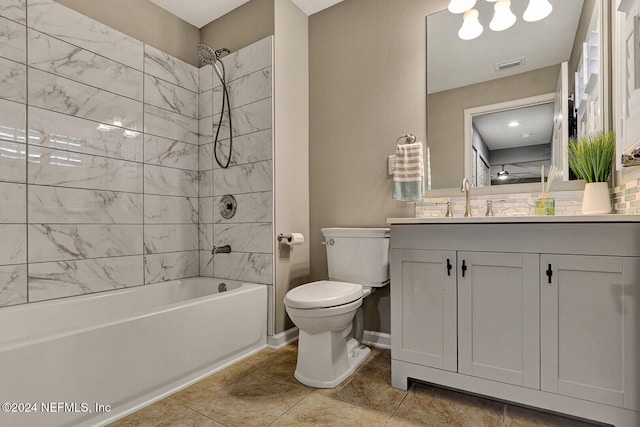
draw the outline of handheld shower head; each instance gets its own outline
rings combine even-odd
[[[216,59],[220,60],[222,57],[223,56],[231,53],[231,51],[227,48],[222,48],[215,50]]]
[[[215,50],[205,44],[200,43],[196,45],[196,53],[201,60],[206,64],[213,64],[217,61],[219,61],[222,56],[230,53],[230,50],[226,48],[222,48]]]
[[[210,64],[211,65],[217,61],[219,57],[215,51],[206,44],[200,43],[196,45],[196,53],[201,60],[206,64]]]
[[[222,85],[222,102],[221,113],[218,120],[218,125],[214,127],[215,133],[213,153],[216,161],[223,169],[229,166],[233,149],[232,145],[233,143],[232,118],[229,96],[229,91],[226,80],[224,63],[220,60],[223,55],[231,53],[229,49],[225,48],[214,50],[206,44],[198,43],[196,46],[196,53],[203,63],[207,65],[211,65],[215,72],[218,76]],[[222,126],[223,118],[225,114],[225,106],[228,119],[229,134],[228,153],[225,163],[218,158],[218,149],[219,133]]]

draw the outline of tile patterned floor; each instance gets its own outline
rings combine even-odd
[[[292,376],[296,366],[297,346],[291,345],[277,351],[266,349],[175,394],[113,423],[111,427],[166,426],[240,427],[261,426],[380,426],[399,427],[420,426],[443,427],[530,427],[539,426],[562,427],[587,427],[592,425],[515,406],[418,383],[413,383],[408,392],[391,388],[390,351],[373,349],[372,354],[353,376],[335,389],[314,389],[301,384]]]

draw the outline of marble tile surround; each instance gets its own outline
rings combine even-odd
[[[199,155],[200,177],[199,189],[200,223],[199,229],[200,275],[221,278],[273,284],[273,232],[272,91],[272,38],[268,37],[221,59],[227,73],[227,83],[232,101],[233,147],[229,168],[222,169],[215,160],[214,138],[220,118],[222,86],[211,65],[200,68],[199,76]],[[217,148],[218,159],[224,163],[227,159],[230,140],[228,120],[226,113],[222,120]],[[237,202],[237,211],[233,218],[227,219],[222,218],[219,207],[222,196],[232,194]],[[212,246],[220,246],[230,244],[233,251],[229,254],[211,255]]]
[[[202,275],[272,284],[273,279],[272,88],[272,41],[270,36],[224,58],[233,103],[234,135],[231,168],[223,170],[214,161],[213,136],[219,113],[221,86],[211,66],[199,69],[50,0],[1,0],[0,11],[0,175],[0,233],[7,238],[0,248],[0,307]],[[217,207],[223,194],[234,194],[239,204],[235,218],[223,220]],[[229,123],[223,119],[218,155],[224,162],[229,141]],[[234,251],[214,264],[210,251],[213,245],[232,244]]]
[[[0,307],[171,280],[199,274],[199,222],[198,69],[184,62],[74,11],[52,0],[1,0],[0,5],[0,192],[0,232],[4,238],[0,246]]]

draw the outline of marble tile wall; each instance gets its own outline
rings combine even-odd
[[[273,284],[273,180],[272,107],[272,37],[268,37],[223,58],[231,101],[233,144],[230,166],[225,169],[219,166],[214,157],[214,140],[220,117],[222,97],[222,87],[211,65],[200,68],[199,122],[200,208],[200,275],[269,284]],[[219,133],[218,157],[221,162],[226,163],[230,138],[229,123],[225,112]],[[238,206],[235,216],[230,219],[223,219],[218,208],[221,197],[228,194],[234,195]],[[212,246],[231,245],[232,253],[211,255]]]
[[[0,236],[0,307],[170,280],[199,274],[198,213],[199,154],[198,125],[198,69],[51,0],[0,0]]]

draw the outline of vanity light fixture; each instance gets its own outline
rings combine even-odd
[[[473,8],[476,4],[476,0],[451,0],[448,5],[448,9],[451,13],[458,14],[463,13]]]
[[[516,21],[516,16],[512,12],[510,8],[511,0],[498,0],[494,6],[494,15],[491,21],[489,26],[491,30],[496,31],[502,31],[507,29],[514,25]]]
[[[548,16],[552,12],[553,6],[546,0],[529,0],[528,6],[523,15],[523,19],[528,22],[533,22],[541,20]]]
[[[472,8],[476,5],[476,0],[450,0],[448,10],[452,13],[458,14],[464,12],[463,19],[463,24],[458,33],[459,37],[464,40],[470,40],[479,36],[483,31],[478,32],[478,27],[482,27],[478,20],[479,11]],[[487,2],[494,3],[494,14],[489,26],[492,31],[503,31],[513,26],[517,19],[516,15],[510,10],[511,0],[486,0]],[[523,15],[524,22],[535,22],[545,18],[552,12],[553,7],[548,0],[529,0],[528,6]],[[472,17],[477,23],[467,24],[467,13],[474,9],[476,15]],[[464,26],[468,26],[476,30],[473,32]],[[469,35],[477,33],[473,38]]]
[[[480,23],[478,19],[479,13],[476,9],[470,9],[464,13],[463,18],[463,24],[460,29],[458,33],[459,38],[463,40],[471,40],[476,38],[481,35],[483,31],[483,27]]]

